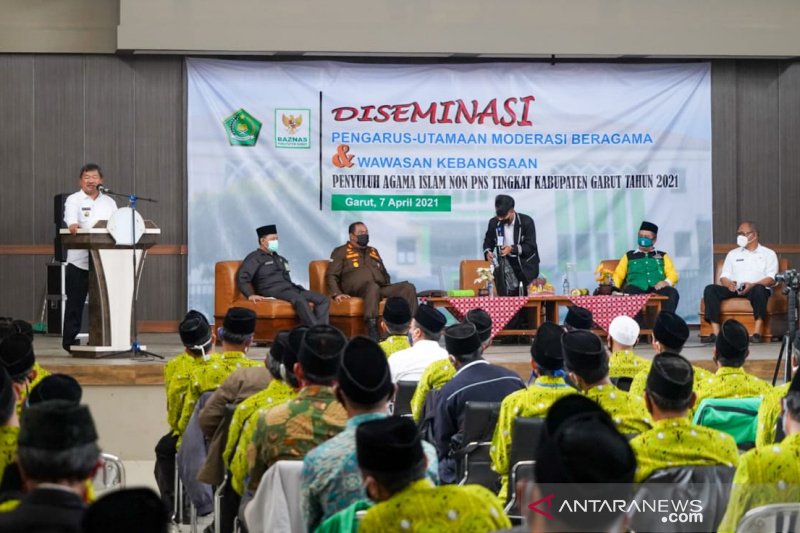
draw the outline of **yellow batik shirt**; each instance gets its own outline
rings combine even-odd
[[[765,381],[745,372],[744,368],[720,367],[717,372],[706,379],[696,382],[696,389],[697,399],[694,409],[696,410],[705,398],[747,398],[768,395],[773,391],[773,387]]]
[[[17,449],[17,441],[20,429],[19,426],[2,426],[0,429],[0,481],[2,480],[6,467],[16,461]]]
[[[29,392],[45,378],[52,374],[48,371],[40,366],[38,362],[35,362],[31,371],[36,373],[35,379],[25,388],[21,390],[18,396],[16,409],[17,411],[17,415],[21,415],[23,407],[26,403]]]
[[[649,373],[649,368],[648,371],[636,375],[633,380],[630,388],[628,392],[632,397],[643,398],[646,387],[647,378]],[[700,367],[693,366],[694,372],[693,389],[696,393],[699,383],[713,376],[714,374]]]
[[[233,413],[225,448],[223,452],[223,460],[227,468],[231,471],[232,486],[240,496],[244,487],[244,480],[248,472],[247,446],[251,440],[256,426],[257,418],[262,415],[264,411],[296,397],[296,391],[290,386],[281,380],[273,379],[266,388],[241,402]]]
[[[462,533],[481,533],[511,528],[510,521],[492,493],[482,486],[476,485],[468,485],[462,486],[448,485],[436,487],[429,479],[425,478],[414,482],[387,500],[376,504],[367,511],[359,525],[359,533],[417,532],[450,531]]]
[[[164,381],[166,393],[167,405],[167,421],[174,434],[177,433],[178,424],[182,412],[186,391],[190,382],[189,380],[191,372],[203,359],[193,357],[184,351],[167,363],[164,368]]]
[[[643,399],[630,397],[627,392],[620,390],[612,384],[595,386],[584,392],[586,396],[599,404],[611,417],[618,431],[624,435],[638,434],[651,429],[650,415],[647,411]]]
[[[413,418],[415,422],[419,422],[422,415],[422,411],[428,392],[432,390],[439,390],[456,375],[456,369],[448,359],[440,359],[428,365],[421,376],[411,400],[410,404]]]
[[[182,435],[193,413],[196,403],[204,392],[212,391],[218,388],[231,373],[240,368],[259,367],[264,363],[248,359],[243,352],[224,352],[218,356],[213,356],[209,361],[204,361],[191,371],[177,429],[178,433]]]
[[[757,420],[756,447],[763,446],[774,443],[776,438],[776,426],[782,412],[782,401],[788,392],[790,382],[774,388],[769,394],[765,395],[759,408]]]
[[[617,378],[618,377],[626,377],[633,378],[638,374],[642,372],[646,373],[650,370],[651,361],[643,357],[636,355],[633,351],[627,350],[617,351],[612,353],[609,359],[609,377]]]
[[[652,423],[652,428],[632,439],[630,443],[637,460],[637,468],[635,478],[637,483],[645,480],[656,471],[678,466],[710,466],[715,465],[736,466],[739,458],[738,451],[735,441],[730,435],[710,428],[692,424],[688,417],[681,417],[658,420]]]
[[[387,357],[389,357],[396,352],[406,349],[411,347],[411,346],[406,335],[392,335],[379,343],[379,345]]]
[[[548,376],[544,375],[537,378],[533,384],[527,388],[510,394],[502,401],[497,423],[493,436],[490,451],[493,470],[502,476],[502,487],[499,493],[500,497],[504,499],[507,493],[510,453],[514,420],[518,417],[544,418],[552,403],[564,396],[577,393],[575,389],[568,385],[562,377]]]
[[[733,485],[726,512],[718,529],[719,532],[735,532],[740,519],[749,510],[763,505],[787,502],[795,503],[800,501],[800,432],[786,437],[781,443],[754,448],[741,456],[733,481]]]

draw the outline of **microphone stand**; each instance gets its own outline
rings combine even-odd
[[[101,192],[110,196],[120,197],[128,199],[131,210],[131,233],[132,267],[133,285],[134,291],[132,305],[133,339],[131,343],[131,347],[127,350],[109,353],[101,356],[98,358],[114,358],[130,354],[132,360],[147,360],[151,358],[165,359],[163,356],[149,351],[143,350],[138,337],[138,322],[137,318],[138,296],[136,249],[135,225],[137,209],[137,203],[139,200],[153,203],[157,203],[156,199],[139,197],[133,193],[127,194],[115,193],[103,187]]]

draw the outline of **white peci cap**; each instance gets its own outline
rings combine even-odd
[[[608,332],[611,337],[620,344],[627,346],[632,346],[637,342],[640,332],[640,327],[635,320],[625,315],[615,317],[610,324]]]

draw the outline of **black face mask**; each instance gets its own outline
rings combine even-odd
[[[369,242],[369,235],[367,234],[361,234],[363,235],[358,235],[356,239],[357,244],[362,247],[366,246]]]

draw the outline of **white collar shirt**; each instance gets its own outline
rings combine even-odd
[[[81,229],[91,229],[99,220],[108,220],[113,213],[118,209],[116,202],[110,197],[101,193],[94,200],[81,190],[66,198],[64,213],[64,221],[68,227],[73,224],[78,224]],[[89,267],[89,255],[88,250],[74,249],[68,249],[66,262],[87,271]]]
[[[438,342],[423,339],[414,342],[413,346],[404,350],[399,351],[391,355],[388,360],[393,383],[401,381],[419,381],[425,369],[433,362],[447,358],[448,354],[446,350],[439,346]]]
[[[751,283],[759,281],[767,277],[774,279],[778,271],[778,261],[776,253],[772,250],[759,244],[756,249],[751,251],[742,247],[738,247],[727,254],[720,276],[739,283]]]

